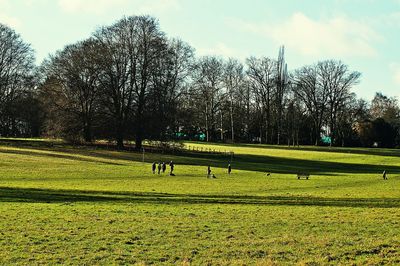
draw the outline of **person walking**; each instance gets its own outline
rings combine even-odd
[[[174,174],[173,173],[174,169],[174,165],[173,161],[170,161],[169,165],[170,167],[170,175],[173,176]]]
[[[232,167],[231,169],[231,164],[228,164],[228,172],[229,176],[231,173]]]
[[[207,178],[210,178],[211,176],[211,171],[212,173],[210,165],[208,165],[207,172]]]
[[[385,169],[383,172],[383,179],[386,180],[387,180],[387,174]]]
[[[162,166],[160,161],[158,164],[158,174],[162,173],[161,172],[161,170]]]
[[[156,162],[153,162],[152,167],[152,173],[155,174],[156,172]]]
[[[166,164],[164,161],[162,164],[162,173],[165,173],[166,169]]]

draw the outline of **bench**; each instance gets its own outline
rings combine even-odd
[[[304,178],[308,180],[310,175],[305,173],[298,173],[297,175],[297,179]]]

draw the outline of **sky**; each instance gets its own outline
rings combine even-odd
[[[377,91],[389,96],[400,97],[400,0],[241,0],[14,0],[0,0],[0,22],[9,26],[19,33],[26,42],[30,43],[35,50],[38,64],[49,55],[61,49],[65,46],[87,38],[100,26],[110,25],[125,16],[148,14],[159,19],[161,29],[170,37],[179,37],[194,47],[198,56],[214,55],[226,58],[235,57],[244,62],[248,56],[277,58],[279,47],[284,44],[289,71],[303,66],[312,64],[322,60],[331,59],[340,60],[348,65],[350,69],[362,73],[361,83],[352,90],[360,97],[370,101]]]

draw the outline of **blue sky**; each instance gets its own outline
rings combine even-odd
[[[361,97],[371,99],[378,90],[390,96],[400,96],[400,0],[282,0],[278,1],[259,0],[236,1],[230,0],[0,0],[0,22],[13,27],[27,42],[31,43],[37,54],[38,64],[49,54],[61,49],[66,45],[86,38],[99,26],[111,24],[123,16],[149,14],[158,18],[162,29],[171,37],[179,37],[190,44],[196,49],[197,55],[205,55],[209,54],[244,59],[249,56],[260,56],[277,57],[279,45],[286,45],[286,59],[290,70],[325,59],[334,59],[341,60],[349,65],[351,69],[363,72],[361,83],[353,90]]]

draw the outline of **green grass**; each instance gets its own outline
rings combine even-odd
[[[109,265],[114,264],[172,264],[215,265],[348,264],[400,264],[400,150],[299,147],[293,148],[262,145],[207,145],[191,142],[185,146],[222,151],[234,151],[233,172],[229,177],[226,173],[226,166],[231,157],[223,154],[208,154],[192,152],[176,155],[145,153],[145,164],[140,153],[114,151],[90,147],[71,147],[59,141],[0,139],[0,264],[81,264]],[[152,161],[171,161],[176,163],[175,176],[151,174]],[[297,172],[311,173],[311,180],[296,180]],[[211,165],[217,179],[206,179],[207,165]],[[383,181],[380,175],[385,168],[390,180]]]

